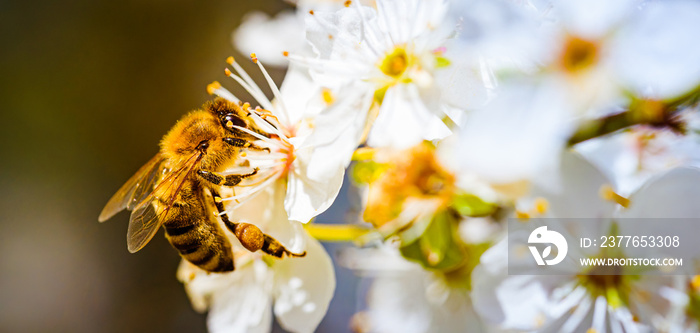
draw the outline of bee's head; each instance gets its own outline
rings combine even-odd
[[[239,105],[222,98],[218,98],[213,101],[206,104],[205,109],[215,115],[218,119],[221,126],[227,131],[239,137],[244,135],[241,131],[235,128],[236,127],[250,128],[252,126],[247,122],[251,119],[247,116],[247,112],[242,109]]]
[[[166,134],[161,142],[161,149],[164,154],[173,159],[185,158],[195,153],[209,154],[209,152],[226,151],[229,145],[225,145],[222,139],[226,134],[224,129],[220,126],[218,118],[213,116],[210,112],[200,110],[192,112],[186,115]]]

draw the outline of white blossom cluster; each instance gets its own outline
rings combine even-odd
[[[318,241],[348,241],[348,248],[333,259],[371,280],[364,305],[348,324],[357,332],[697,332],[700,318],[700,276],[588,276],[583,274],[548,276],[508,275],[504,220],[509,218],[558,217],[563,218],[700,217],[700,122],[697,106],[700,90],[700,2],[689,0],[296,0],[293,9],[273,16],[250,12],[233,36],[234,45],[258,65],[275,97],[271,101],[233,57],[225,72],[256,99],[249,102],[269,136],[251,132],[267,150],[242,156],[241,166],[261,170],[224,197],[231,217],[257,225],[294,251],[306,251],[306,257],[277,259],[245,251],[232,236],[237,268],[229,274],[209,274],[183,261],[178,273],[196,310],[208,311],[208,329],[213,332],[269,332],[274,317],[284,330],[312,333],[326,313],[336,285],[332,259]],[[347,224],[331,226],[311,223],[335,201],[347,173],[361,194],[362,212]],[[289,68],[279,90],[263,65]],[[216,82],[208,87],[209,92],[238,103],[239,99]],[[585,225],[578,229],[588,234],[604,232],[605,225]]]

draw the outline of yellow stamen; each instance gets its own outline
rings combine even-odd
[[[357,161],[365,160],[369,160],[373,159],[376,152],[376,149],[367,147],[362,147],[364,148],[359,148],[354,152],[352,156],[352,160]]]
[[[593,328],[589,328],[586,332],[587,333],[595,333],[599,332],[597,330]]]
[[[215,91],[222,88],[221,84],[217,81],[215,81],[207,85],[206,89],[208,94],[212,95],[216,92]]]
[[[257,64],[258,60],[258,59],[255,53],[251,53],[251,55],[250,56],[252,61]]]
[[[323,88],[322,92],[322,96],[325,103],[328,105],[332,104],[334,100],[334,98],[329,88]]]
[[[534,203],[535,207],[534,209],[535,211],[538,215],[542,215],[546,213],[548,209],[549,205],[549,202],[545,199],[541,197],[537,198],[536,198]]]
[[[220,203],[223,202],[222,198],[217,196],[216,197],[215,195],[214,200],[216,203]]]
[[[243,110],[248,110],[250,107],[250,103],[246,102],[245,103],[244,102],[242,106],[241,106]]]
[[[227,121],[226,126],[228,128],[233,128],[233,124],[232,121],[228,120],[230,121]]]
[[[325,224],[309,223],[304,226],[306,231],[317,240],[327,242],[350,242],[368,233],[369,230],[355,225],[339,224]]]
[[[230,56],[226,59],[226,61],[229,65],[233,65],[235,62],[235,61],[234,57]]]
[[[598,61],[599,55],[598,45],[593,41],[587,40],[574,36],[569,36],[565,42],[564,49],[559,60],[560,66],[567,72],[572,73],[576,73],[593,65]]]
[[[225,75],[230,76],[232,75],[232,72],[227,68],[225,68]]]
[[[309,14],[314,15],[314,11],[312,9],[311,11],[310,9]]]
[[[288,57],[289,56],[289,52],[288,51],[284,51],[282,52],[283,56]]]
[[[349,1],[345,1],[344,4],[345,7],[349,7],[352,3],[352,1],[348,0]]]
[[[607,184],[601,187],[600,192],[600,196],[605,200],[612,201],[620,205],[625,208],[629,207],[630,200],[614,192],[613,187]]]
[[[247,157],[247,153],[245,152],[241,152],[240,155],[242,157]]]
[[[408,56],[405,50],[401,47],[398,47],[395,49],[384,58],[379,67],[382,72],[387,75],[396,78],[402,75],[406,70],[408,66]]]
[[[517,210],[516,211],[515,213],[517,218],[525,220],[530,219],[530,215],[529,213]]]
[[[700,275],[695,275],[691,280],[691,285],[695,292],[696,290],[696,292],[700,291]]]

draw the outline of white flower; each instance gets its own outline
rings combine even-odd
[[[599,332],[609,329],[615,332],[637,331],[643,325],[651,325],[653,320],[666,312],[670,302],[659,295],[660,291],[673,286],[674,280],[671,276],[588,275],[583,269],[575,274],[530,276],[526,275],[508,275],[506,242],[502,241],[484,254],[472,277],[474,284],[472,296],[477,310],[484,319],[503,328],[530,330],[538,329],[561,332],[579,332],[592,328]],[[547,217],[572,218],[599,218],[585,225],[577,224],[573,235],[579,237],[607,235],[613,216],[620,225],[620,234],[625,235],[626,228],[640,228],[624,223],[625,219],[638,218],[658,218],[695,217],[700,215],[699,207],[685,199],[700,195],[700,170],[691,168],[678,168],[652,179],[627,199],[613,192],[608,180],[594,167],[575,155],[567,154],[562,159],[561,173],[547,175],[551,177],[560,177],[559,186],[554,189],[534,191],[547,201],[546,209],[539,210]],[[596,254],[585,252],[582,257],[590,257]],[[618,204],[628,206],[623,210],[618,210]],[[646,230],[646,234],[655,234],[653,230]]]
[[[284,55],[285,52],[293,52],[301,55],[312,56],[313,52],[305,39],[304,16],[310,10],[335,10],[343,7],[345,0],[303,0],[299,1],[288,1],[296,6],[296,10],[284,10],[272,17],[263,12],[257,11],[249,12],[243,17],[241,25],[232,34],[233,45],[244,54],[256,53],[258,57],[268,65],[279,67],[287,67],[289,62]],[[373,0],[368,0],[361,3],[368,5]]]
[[[698,87],[700,83],[700,66],[696,60],[700,55],[700,47],[689,41],[700,32],[700,3],[688,1],[648,2],[641,6],[637,0],[614,1],[597,0],[593,1],[555,1],[543,14],[544,19],[541,26],[529,36],[539,42],[541,51],[532,53],[539,58],[533,59],[542,65],[541,74],[555,79],[568,90],[568,97],[581,114],[599,115],[615,111],[626,102],[630,95],[642,98],[662,100],[678,97]]]
[[[554,82],[545,80],[522,80],[503,84],[499,88],[499,95],[481,109],[473,111],[469,114],[455,137],[449,138],[440,152],[444,162],[452,166],[463,183],[473,182],[475,177],[492,184],[505,184],[531,180],[545,170],[554,168],[571,132],[574,123],[572,107],[568,104],[561,87]]]
[[[240,84],[260,103],[260,107],[251,108],[217,83],[211,85],[207,88],[212,93],[241,104],[245,108],[249,108],[251,116],[259,127],[266,132],[262,134],[231,123],[229,127],[252,135],[259,140],[252,143],[267,150],[249,150],[242,154],[235,167],[229,169],[226,173],[239,173],[257,168],[258,172],[255,176],[247,178],[236,187],[236,193],[232,196],[223,198],[224,201],[234,201],[233,209],[249,200],[262,190],[277,182],[285,185],[279,189],[287,192],[283,204],[290,220],[305,223],[324,211],[332,204],[341,187],[345,168],[349,161],[355,146],[344,145],[345,141],[333,140],[339,131],[333,130],[345,125],[332,118],[315,119],[320,112],[331,114],[338,109],[349,107],[348,103],[339,101],[326,108],[319,88],[311,82],[303,72],[290,68],[280,91],[269,76],[259,61],[253,55],[253,59],[261,69],[276,98],[274,102],[270,101],[240,66],[230,57],[227,62],[241,75],[233,73],[227,69],[227,74]]]
[[[582,154],[615,181],[615,186],[619,192],[625,195],[631,193],[649,179],[658,174],[679,166],[700,166],[700,139],[691,126],[687,135],[682,135],[666,130],[647,127],[637,127],[624,132],[583,142],[577,145],[575,149]]]
[[[467,289],[450,285],[449,278],[444,275],[424,270],[420,265],[408,261],[401,257],[397,249],[386,243],[378,248],[356,249],[346,249],[339,260],[343,265],[356,271],[356,273],[371,279],[371,284],[367,293],[367,308],[355,315],[353,319],[354,329],[359,332],[404,332],[411,333],[434,332],[482,332],[486,330],[474,311]]]
[[[235,263],[235,271],[223,274],[210,274],[183,260],[178,271],[178,279],[183,282],[195,310],[202,312],[209,310],[207,323],[210,333],[234,332],[270,332],[273,312],[279,324],[286,329],[293,332],[313,332],[325,314],[335,289],[335,278],[332,261],[320,243],[303,231],[301,240],[298,233],[286,218],[286,213],[282,207],[271,203],[279,200],[274,197],[282,197],[284,192],[268,188],[254,199],[232,211],[231,216],[237,219],[252,222],[277,239],[299,250],[305,246],[306,257],[277,259],[258,253],[252,253],[244,249],[235,237],[230,234],[229,241],[233,244]]]
[[[339,92],[340,85],[345,85],[341,93],[346,93],[351,89],[360,92],[364,107],[359,110],[352,110],[354,131],[362,134],[369,130],[368,144],[372,146],[393,146],[401,148],[412,146],[423,140],[442,139],[451,132],[441,120],[450,107],[464,107],[464,105],[448,105],[452,103],[466,103],[463,96],[469,96],[473,91],[450,91],[449,87],[466,88],[479,85],[474,83],[482,78],[478,63],[473,70],[461,70],[449,65],[445,52],[450,34],[454,33],[454,26],[446,22],[447,2],[439,0],[412,0],[408,1],[378,0],[375,8],[362,6],[355,2],[347,8],[332,12],[315,11],[306,18],[307,39],[318,55],[317,59],[290,54],[291,60],[309,67],[314,78],[318,83]],[[373,101],[379,108],[369,108]]]

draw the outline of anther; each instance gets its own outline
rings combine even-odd
[[[311,11],[310,9],[309,14],[314,15],[314,11],[312,9]]]
[[[232,72],[227,68],[225,68],[225,73],[227,76],[231,76],[232,74]]]
[[[235,62],[235,61],[234,57],[230,56],[226,59],[226,61],[229,65],[233,65]]]
[[[700,291],[700,275],[696,275],[692,277],[691,282],[691,287],[692,287],[694,291]]]
[[[540,197],[535,199],[534,205],[534,209],[537,214],[542,215],[546,213],[548,209],[549,205],[549,202],[545,199]]]
[[[217,196],[216,197],[215,195],[214,200],[217,203],[221,203],[223,201],[221,197]]]
[[[616,203],[620,205],[625,208],[629,207],[630,200],[618,194],[613,190],[612,186],[606,184],[606,185],[601,186],[600,191],[600,196],[605,200],[611,201]]]
[[[241,109],[248,110],[250,108],[250,104],[247,102],[245,102],[241,107],[243,108]]]
[[[251,55],[250,56],[252,61],[257,64],[258,60],[258,59],[255,53],[251,53]]]
[[[227,128],[233,128],[233,124],[232,121],[228,120],[230,121],[226,121],[228,122],[225,124]]]
[[[288,57],[289,56],[289,52],[287,51],[283,51],[282,53],[284,57]]]
[[[529,213],[517,210],[516,211],[515,213],[517,218],[525,220],[530,219],[530,215]]]
[[[322,93],[322,97],[325,103],[328,105],[332,104],[334,100],[333,96],[329,88],[323,88]]]
[[[216,81],[213,82],[209,84],[208,84],[206,89],[208,94],[212,95],[215,94],[215,91],[221,89],[222,87],[220,83]]]
[[[352,3],[352,1],[348,0],[349,1],[345,1],[344,4],[345,7],[349,7]]]

